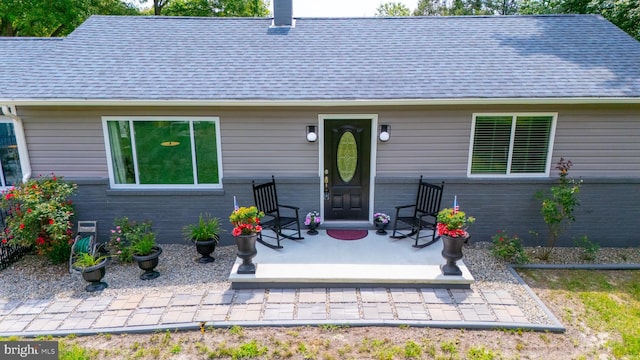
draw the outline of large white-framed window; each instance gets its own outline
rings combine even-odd
[[[548,176],[550,167],[557,117],[557,113],[478,113],[473,115],[471,138],[468,163],[468,176],[495,177],[515,177]]]
[[[1,171],[0,176],[0,187],[4,188],[16,185],[22,181],[23,173],[20,160],[19,149],[20,144],[18,143],[15,131],[15,125],[12,119],[8,118],[0,117],[0,167]]]
[[[164,116],[124,117],[110,117],[106,116],[102,118],[107,155],[111,188],[165,188],[169,189],[188,188],[222,188],[222,172],[219,121],[219,117],[170,117]]]

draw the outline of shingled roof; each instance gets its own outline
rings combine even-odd
[[[601,17],[593,15],[554,15],[550,16],[426,17],[382,18],[297,18],[294,27],[273,27],[271,18],[226,18],[93,16],[66,38],[56,41],[0,40],[3,55],[0,70],[0,103],[83,101],[153,101],[157,100],[230,103],[257,101],[270,102],[414,100],[420,101],[490,99],[572,99],[579,98],[640,99],[640,43]]]

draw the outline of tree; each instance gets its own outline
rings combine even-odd
[[[264,17],[269,15],[269,3],[265,0],[216,0],[212,1],[215,5],[215,9],[217,9],[215,16],[226,17]]]
[[[420,0],[414,13],[415,16],[432,16],[436,15],[443,16],[478,15],[492,15],[497,13],[491,0],[455,0],[451,1],[443,0]],[[507,1],[516,1],[514,0],[504,0]]]
[[[414,16],[434,16],[439,15],[444,16],[449,15],[449,10],[446,0],[419,0],[416,8],[413,13]]]
[[[264,0],[170,0],[163,0],[164,14],[172,16],[193,16],[216,17],[263,17],[269,15],[269,10],[268,3]],[[161,9],[155,12],[158,16]]]
[[[153,0],[154,2],[153,8],[154,10],[154,15],[158,16],[161,15],[162,9],[168,4],[170,0]]]
[[[36,0],[1,0],[0,5],[0,36],[35,36],[42,37],[63,36],[68,34],[93,14],[110,14],[115,15],[138,14],[138,10],[132,5],[119,0],[58,0],[54,1]]]
[[[214,16],[214,12],[210,5],[208,0],[173,0],[168,4],[164,10],[164,14],[170,16],[185,16],[208,17]],[[155,12],[156,15],[160,15],[161,8]]]
[[[402,16],[410,16],[410,9],[403,4],[398,2],[389,2],[380,4],[376,11],[376,17]]]
[[[582,14],[599,14],[635,38],[640,40],[640,0],[522,0],[519,13],[522,14],[571,14],[575,13]]]
[[[624,0],[603,0],[600,2],[599,13],[601,14],[607,19],[638,40],[640,40],[640,0],[632,0],[628,1]]]
[[[513,15],[518,14],[519,2],[518,0],[495,0],[492,7],[498,15]]]
[[[542,14],[552,14],[556,12],[559,5],[559,0],[522,0],[519,7],[519,13],[523,15]]]

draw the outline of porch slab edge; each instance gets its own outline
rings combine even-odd
[[[342,281],[338,282],[271,282],[263,281],[257,282],[245,281],[241,282],[235,281],[231,281],[231,288],[235,290],[242,289],[258,289],[281,288],[433,288],[456,289],[471,289],[470,282],[446,283],[418,283],[414,282],[410,283],[400,282],[390,283],[370,282],[355,282],[351,283]]]

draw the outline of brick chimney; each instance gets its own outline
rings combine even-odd
[[[293,0],[273,0],[274,8],[274,26],[292,26],[293,24],[292,4]]]

